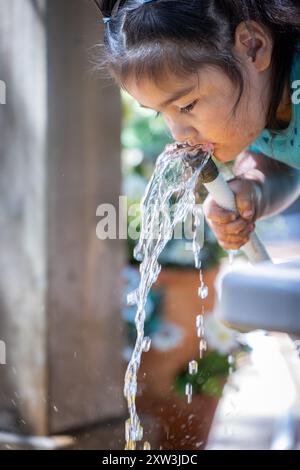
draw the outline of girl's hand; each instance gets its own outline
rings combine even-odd
[[[238,213],[234,213],[226,210],[217,205],[209,194],[204,203],[204,212],[208,223],[215,235],[220,245],[227,250],[236,250],[242,247],[249,239],[250,234],[255,230],[255,221],[259,213],[259,209],[262,191],[259,183],[253,180],[239,178],[235,178],[227,182],[235,194]]]

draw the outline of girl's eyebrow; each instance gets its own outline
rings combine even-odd
[[[177,91],[170,96],[167,100],[160,104],[159,108],[163,108],[167,106],[173,102],[178,100],[178,99],[183,97],[187,95],[193,91],[196,87],[197,86],[193,85],[187,88],[177,90]],[[150,109],[152,109],[148,107],[141,104],[139,105],[143,108]]]

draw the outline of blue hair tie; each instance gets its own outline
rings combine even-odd
[[[103,20],[104,24],[108,23],[111,19],[112,17],[110,16],[108,17],[104,17]],[[142,3],[143,4],[153,2],[157,0],[142,0],[141,4]]]

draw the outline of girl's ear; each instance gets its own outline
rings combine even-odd
[[[273,45],[271,37],[265,29],[257,23],[253,21],[246,21],[248,22],[243,22],[238,25],[235,32],[235,38],[234,51],[246,61],[251,60],[257,71],[261,72],[267,69],[271,63]]]

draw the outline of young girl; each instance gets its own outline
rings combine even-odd
[[[238,215],[222,209],[209,197],[204,201],[207,220],[224,249],[237,249],[246,243],[257,219],[278,213],[291,204],[300,194],[300,136],[300,8],[298,0],[176,0],[95,0],[104,17],[105,29],[105,55],[102,63],[119,86],[126,90],[144,107],[153,109],[162,115],[175,140],[195,145],[201,143],[214,143],[215,157],[222,162],[234,160],[234,179],[229,183],[236,195]]]

